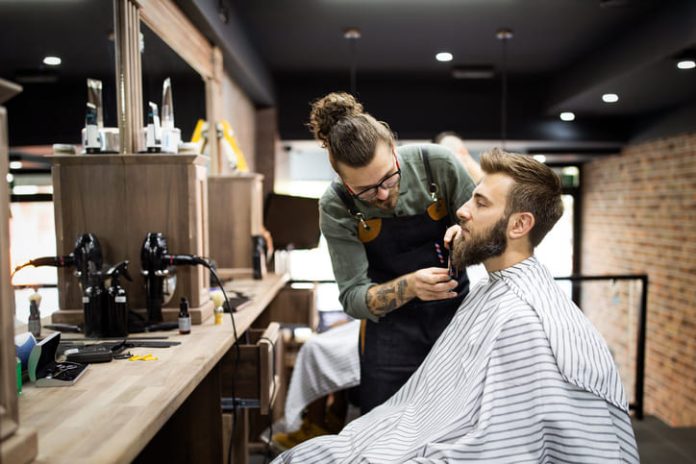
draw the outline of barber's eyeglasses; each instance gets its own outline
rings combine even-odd
[[[355,193],[346,185],[348,192],[355,198],[365,201],[372,201],[377,197],[379,188],[389,190],[399,183],[401,171],[398,160],[394,154],[396,163],[396,171],[388,175],[379,183],[362,190],[359,192]]]

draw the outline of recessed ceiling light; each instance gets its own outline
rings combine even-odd
[[[345,39],[350,40],[356,40],[361,38],[361,30],[355,27],[350,27],[345,29],[344,28],[343,34]]]
[[[613,93],[607,93],[602,95],[602,100],[607,103],[614,103],[618,101],[619,99],[618,95]]]
[[[685,60],[680,60],[677,64],[678,69],[685,70],[693,69],[696,68],[696,61],[691,59],[683,59]]]
[[[10,169],[21,169],[22,167],[22,162],[20,161],[11,161],[9,164]]]
[[[43,63],[47,65],[54,66],[60,65],[62,62],[61,58],[54,56],[48,56],[43,59]]]
[[[440,52],[436,54],[436,60],[440,62],[447,62],[452,61],[453,57],[452,53],[446,52]]]
[[[543,163],[547,160],[546,159],[545,155],[537,154],[539,155],[534,155],[533,158],[534,159],[539,162]]]
[[[560,115],[560,119],[564,121],[573,121],[575,118],[575,114],[572,112],[562,112]]]

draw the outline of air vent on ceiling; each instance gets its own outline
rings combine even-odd
[[[454,79],[490,79],[495,76],[495,68],[491,65],[460,65],[451,67],[451,74]]]
[[[52,70],[18,70],[15,76],[15,81],[21,84],[39,84],[54,83],[58,81],[59,75],[56,71]]]
[[[599,3],[600,7],[605,8],[614,8],[625,7],[631,4],[631,0],[599,0]]]

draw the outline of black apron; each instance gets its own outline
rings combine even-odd
[[[463,271],[458,277],[459,284],[455,290],[459,295],[453,299],[425,302],[417,298],[387,314],[376,323],[369,320],[362,320],[359,346],[361,366],[360,403],[361,412],[365,414],[391,397],[408,379],[419,366],[451,319],[468,291],[468,279]],[[380,284],[420,269],[431,267],[447,267],[448,254],[443,241],[446,229],[452,224],[445,199],[437,198],[437,185],[433,182],[426,151],[422,149],[421,154],[424,164],[433,201],[423,213],[411,216],[365,219],[355,206],[355,202],[341,184],[333,183],[333,188],[358,222],[358,236],[365,246],[368,262],[368,276],[373,282]]]

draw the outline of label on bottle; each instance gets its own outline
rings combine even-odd
[[[84,296],[82,298],[82,303],[85,304],[89,303],[89,298],[90,297]]]
[[[180,317],[178,320],[179,328],[179,332],[182,333],[189,333],[191,329],[191,318],[189,317]]]
[[[114,299],[115,303],[126,303],[127,301],[127,297],[124,295],[120,295],[122,296],[116,296]]]
[[[35,320],[29,319],[27,327],[29,332],[36,337],[40,337],[41,331],[41,324],[40,319],[33,319]]]

